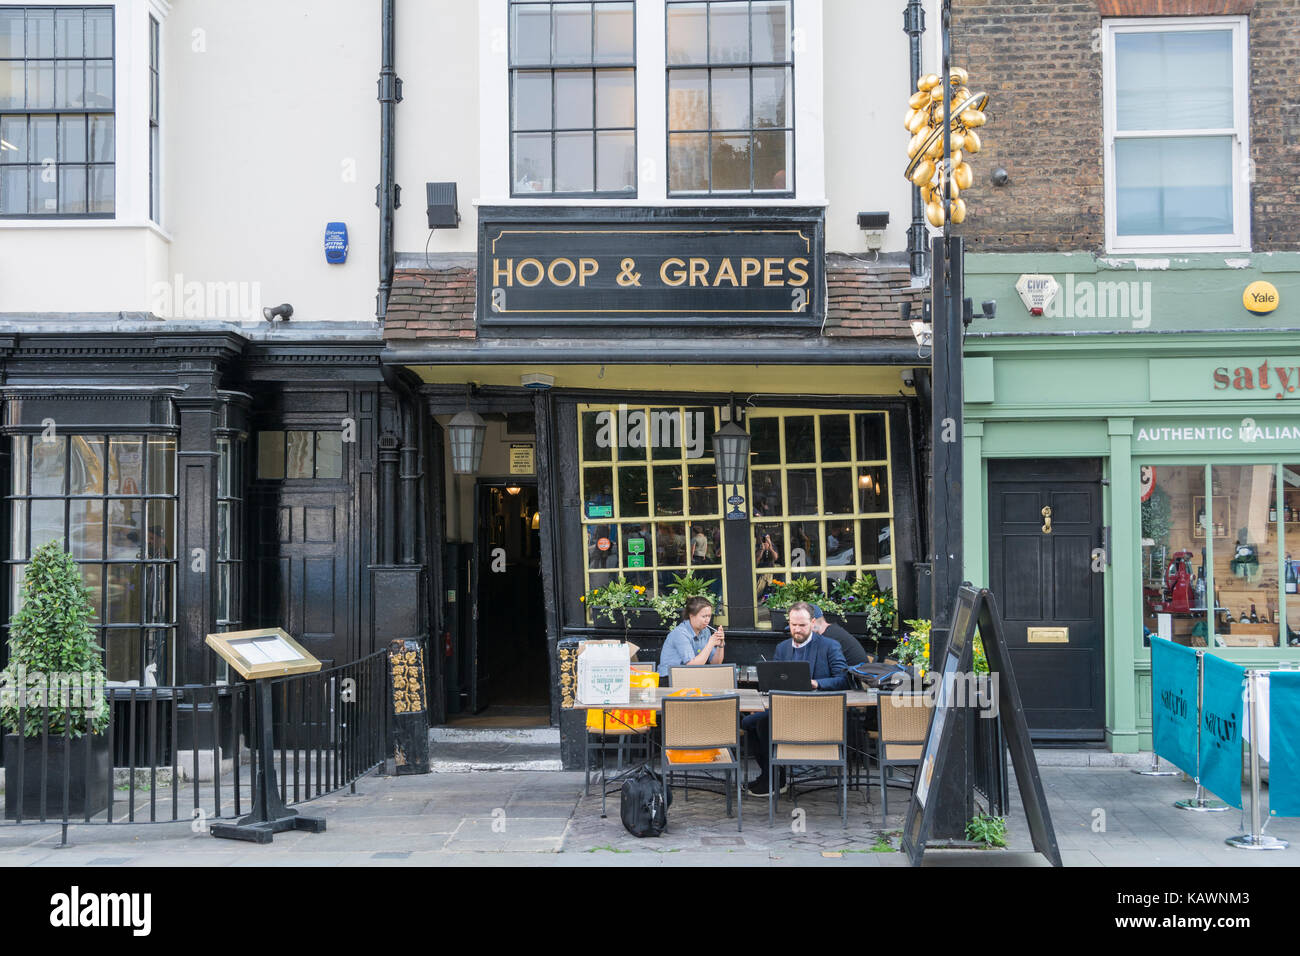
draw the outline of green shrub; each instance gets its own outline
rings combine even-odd
[[[98,734],[107,726],[109,711],[103,692],[104,666],[91,622],[94,613],[75,561],[54,542],[49,542],[35,552],[25,574],[20,608],[10,619],[9,664],[0,675],[0,684],[8,692],[0,696],[0,723],[6,730],[17,731],[19,703],[25,688],[28,693],[24,730],[26,736],[40,736],[46,720],[52,736],[65,733],[65,718],[69,716],[67,734],[77,738],[87,731]],[[45,704],[38,694],[45,689],[45,675],[57,675],[66,680],[73,674],[82,688],[97,687],[97,692],[87,698],[92,705],[83,707],[79,692],[70,710],[59,704],[57,694]]]

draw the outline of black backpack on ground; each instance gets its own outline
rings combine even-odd
[[[643,766],[622,784],[620,800],[620,815],[625,828],[633,835],[640,838],[660,836],[667,826],[666,806],[662,778],[647,767]],[[671,804],[671,793],[667,801]]]

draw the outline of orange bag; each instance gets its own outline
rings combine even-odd
[[[599,709],[587,709],[586,725],[588,730],[596,733],[615,734],[641,731],[647,728],[657,726],[657,711],[642,709],[617,709],[606,712]],[[657,672],[645,672],[631,671],[630,676],[630,690],[634,698],[639,690],[658,687],[660,676]]]

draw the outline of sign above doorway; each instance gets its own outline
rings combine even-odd
[[[787,216],[780,209],[761,219],[727,210],[710,210],[708,217],[665,219],[658,210],[639,209],[617,211],[575,210],[584,215],[523,219],[482,210],[480,221],[478,282],[479,321],[484,325],[681,324],[758,324],[800,327],[819,324],[825,311],[822,218],[803,210]]]

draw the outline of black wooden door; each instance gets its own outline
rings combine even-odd
[[[351,620],[349,587],[350,539],[348,523],[350,502],[348,492],[272,491],[259,489],[250,493],[252,519],[254,523],[250,618],[254,627],[280,626],[318,658],[344,664],[357,656]]]
[[[1103,545],[1100,462],[1086,458],[1036,461],[990,461],[989,466],[989,578],[1006,624],[1007,640],[1031,735],[1036,739],[1097,740],[1104,739],[1104,609],[1103,558],[1093,555]]]

